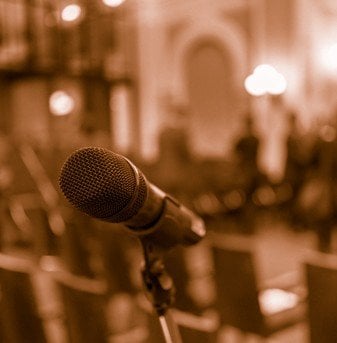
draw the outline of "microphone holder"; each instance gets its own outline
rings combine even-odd
[[[163,335],[166,343],[182,343],[182,341],[178,327],[171,315],[169,308],[174,300],[174,288],[173,281],[167,272],[163,260],[163,253],[157,250],[153,245],[153,244],[145,239],[141,239],[143,249],[145,265],[142,270],[142,276],[146,291],[146,294],[150,301],[158,316]]]

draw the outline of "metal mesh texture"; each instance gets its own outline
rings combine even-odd
[[[89,147],[75,151],[66,161],[61,170],[59,181],[60,188],[69,202],[76,208],[90,216],[111,222],[121,222],[129,219],[138,212],[146,200],[147,194],[147,184],[142,173],[139,170],[139,185],[137,190],[137,177],[129,163],[124,157],[102,148]],[[134,203],[130,204],[137,191],[137,194]]]

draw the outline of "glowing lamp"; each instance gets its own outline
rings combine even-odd
[[[256,96],[260,96],[268,93],[270,94],[277,95],[281,94],[285,91],[287,87],[287,83],[283,75],[278,72],[275,68],[267,64],[263,64],[256,67],[251,75],[248,76],[245,80],[245,88],[249,94]]]
[[[250,94],[254,96],[260,96],[265,94],[266,92],[265,88],[261,85],[253,74],[251,74],[245,79],[245,83],[244,83],[246,91]]]
[[[111,7],[117,7],[122,4],[125,0],[102,0],[105,5]]]
[[[50,112],[56,116],[62,116],[70,114],[74,109],[75,107],[75,102],[73,98],[67,93],[63,91],[55,91],[50,97],[49,102]]]
[[[280,289],[274,288],[270,288],[272,289],[267,289],[261,292],[259,296],[259,301],[261,308],[262,312],[266,315],[272,315],[293,308],[298,304],[299,300],[299,296],[293,292],[287,291]]]
[[[322,61],[324,64],[327,70],[330,70],[337,71],[337,43],[335,44],[334,44],[328,48],[324,49],[322,53]]]
[[[273,77],[268,87],[268,93],[275,95],[278,95],[284,93],[287,87],[287,83],[283,75],[279,73],[276,73]]]
[[[266,64],[261,64],[254,68],[253,74],[257,75],[261,77],[269,77],[269,76],[274,74],[277,73],[276,69],[270,65]]]
[[[75,4],[71,4],[64,7],[61,12],[61,16],[62,20],[68,22],[72,22],[76,21],[80,18],[82,11],[81,7],[79,5]]]

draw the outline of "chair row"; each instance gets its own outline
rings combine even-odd
[[[217,292],[215,306],[221,318],[220,322],[225,325],[234,327],[246,335],[253,334],[267,338],[292,326],[304,323],[308,330],[302,335],[304,340],[313,343],[328,343],[337,342],[337,256],[309,250],[303,261],[300,270],[284,274],[261,284],[258,280],[256,270],[257,265],[254,247],[251,238],[214,234],[210,241],[213,256],[216,288]]]
[[[167,258],[167,265],[175,281],[177,297],[173,316],[180,327],[183,338],[195,342],[214,342],[221,327],[232,326],[245,333],[268,337],[290,326],[305,321],[309,324],[311,342],[337,342],[337,301],[334,293],[337,288],[337,257],[320,253],[313,254],[304,264],[305,278],[301,284],[288,275],[261,289],[256,278],[254,255],[251,243],[241,239],[232,239],[227,236],[211,235],[209,239],[200,249],[204,252],[211,252],[212,267],[207,266],[206,258],[195,258],[200,252],[199,248],[178,248]],[[11,256],[0,253],[0,340],[13,343],[30,342],[84,343],[89,342],[159,342],[164,341],[157,319],[150,309],[143,306],[142,293],[137,294],[117,292],[112,294],[105,279],[99,280],[76,275],[68,271],[60,264],[58,259],[40,260],[39,264],[25,257]],[[205,288],[209,280],[214,281],[215,296],[208,296],[211,292]]]

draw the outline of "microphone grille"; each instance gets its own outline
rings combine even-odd
[[[59,181],[60,188],[69,202],[75,207],[81,211],[93,217],[111,222],[121,222],[129,219],[138,212],[146,200],[147,194],[147,183],[142,173],[138,169],[139,177],[139,185],[137,185],[137,180],[138,176],[134,171],[127,159],[106,149],[93,147],[78,149],[66,160],[61,170]]]

